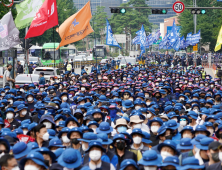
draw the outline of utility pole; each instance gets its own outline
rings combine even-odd
[[[193,18],[194,16],[194,34],[196,34],[197,18],[197,14],[194,14]],[[194,53],[194,62],[195,64],[194,65],[198,64],[196,62],[196,57],[197,59],[196,54],[196,50]],[[197,7],[196,0],[193,0],[194,9],[195,8]]]
[[[28,50],[26,48],[24,49],[25,53],[25,74],[28,74],[29,73],[28,66],[28,60],[29,62],[28,57]],[[28,27],[27,26],[25,30],[26,34],[24,35],[26,35],[28,31]],[[28,45],[26,45],[27,41],[25,38],[25,40],[25,47]]]

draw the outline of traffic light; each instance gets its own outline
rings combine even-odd
[[[122,13],[122,14],[126,13],[126,9],[124,8],[111,8],[111,13]]]
[[[25,49],[28,50],[32,45],[33,44],[29,44],[33,41],[30,39],[26,39]]]
[[[206,14],[206,10],[204,9],[192,9],[191,12],[193,14]]]
[[[167,14],[167,9],[152,9],[152,14]]]
[[[25,39],[21,38],[23,39],[20,39],[21,43],[21,46],[24,50],[25,48]]]

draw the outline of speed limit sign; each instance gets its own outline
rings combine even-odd
[[[180,1],[176,1],[173,5],[173,8],[174,12],[178,13],[182,13],[184,11],[185,7],[184,3]]]

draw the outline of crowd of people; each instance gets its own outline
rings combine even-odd
[[[0,165],[2,170],[79,170],[158,170],[213,170],[218,170],[222,168],[222,94],[221,79],[213,79],[210,75],[204,74],[204,68],[191,66],[186,68],[178,64],[171,68],[169,64],[163,65],[159,64],[133,65],[128,63],[126,67],[121,69],[109,68],[93,68],[91,74],[83,70],[81,75],[66,71],[64,79],[60,81],[56,80],[49,84],[40,83],[26,84],[13,88],[7,83],[0,91]],[[9,75],[5,77],[8,82],[12,81]],[[12,67],[8,64],[8,73]]]

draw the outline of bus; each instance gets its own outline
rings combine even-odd
[[[42,51],[42,47],[40,46],[32,46],[29,50],[29,54],[34,57],[39,57],[40,59]]]
[[[69,49],[66,47],[60,47],[57,51],[56,48],[58,47],[59,43],[45,43],[44,45],[43,43],[42,51],[41,62],[43,66],[54,66],[55,63],[56,67],[63,67],[64,61],[68,59],[69,55]]]
[[[96,59],[96,55],[98,60],[107,59],[107,57],[109,50],[108,46],[104,45],[96,45],[95,47],[94,45],[93,52],[93,60]]]
[[[68,49],[69,55],[68,59],[69,57],[69,61],[71,61],[72,58],[74,62],[75,60],[76,55],[77,57],[77,51],[75,45],[73,45],[69,44],[67,47]]]

